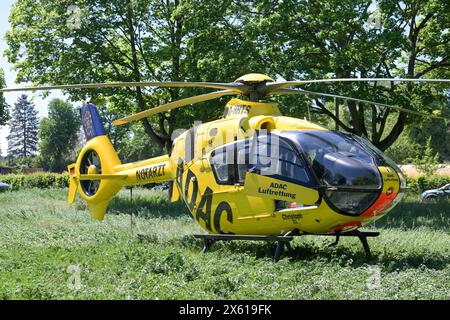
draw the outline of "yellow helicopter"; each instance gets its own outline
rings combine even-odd
[[[91,214],[97,220],[103,220],[109,202],[122,187],[168,181],[172,182],[169,195],[172,202],[183,200],[196,220],[207,233],[198,236],[205,241],[204,252],[217,240],[261,240],[278,241],[274,259],[278,261],[283,246],[296,236],[308,234],[336,236],[336,245],[340,236],[357,236],[362,241],[366,254],[371,257],[366,237],[377,236],[378,232],[361,232],[358,228],[375,221],[387,213],[399,202],[406,187],[405,179],[400,169],[368,141],[355,135],[330,130],[309,121],[281,115],[277,103],[268,101],[269,95],[302,94],[340,98],[395,109],[399,111],[440,118],[404,108],[354,98],[291,88],[313,83],[394,81],[399,82],[450,82],[445,79],[404,79],[374,78],[328,79],[277,82],[264,74],[248,74],[231,83],[193,82],[130,82],[33,87],[4,89],[0,91],[40,90],[119,87],[201,87],[221,90],[168,103],[115,121],[114,125],[121,125],[176,108],[225,96],[238,95],[226,104],[223,118],[197,125],[176,137],[170,154],[132,163],[122,164],[103,127],[95,105],[87,105],[81,108],[81,116],[87,142],[81,151],[76,162],[68,166],[70,178],[68,202],[73,204],[77,192],[88,203]]]

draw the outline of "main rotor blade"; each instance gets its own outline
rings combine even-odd
[[[397,110],[403,112],[419,115],[421,116],[434,118],[439,119],[448,119],[445,117],[420,112],[404,108],[398,106],[385,104],[367,100],[361,99],[345,96],[331,94],[298,89],[279,89],[271,92],[273,94],[278,94],[282,95],[287,94],[301,94],[321,96],[327,97],[338,98],[351,101],[360,102],[368,104],[381,106]]]
[[[34,91],[62,90],[73,89],[86,89],[109,88],[136,87],[194,87],[209,88],[227,90],[232,90],[241,93],[246,93],[249,87],[247,85],[240,83],[226,83],[204,82],[112,82],[108,83],[100,83],[80,84],[58,85],[43,86],[29,87],[7,88],[0,89],[0,92]]]
[[[117,120],[112,123],[115,125],[122,125],[131,122],[159,113],[167,111],[188,105],[210,100],[218,98],[224,96],[229,95],[233,95],[240,94],[235,91],[231,90],[225,90],[223,91],[218,91],[210,93],[195,96],[179,100],[165,104],[161,105],[157,107],[134,114]]]
[[[420,82],[443,83],[450,83],[450,79],[426,79],[404,78],[334,78],[332,79],[321,79],[298,81],[291,81],[272,83],[267,83],[263,90],[265,94],[270,93],[277,89],[290,87],[316,83],[322,83],[345,82],[378,82],[382,81],[397,82]]]

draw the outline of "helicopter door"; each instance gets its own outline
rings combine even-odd
[[[319,199],[319,192],[315,189],[306,187],[269,176],[265,176],[255,173],[247,172],[245,186],[244,184],[245,192],[249,195],[266,198],[291,202],[295,202],[302,205],[311,206],[317,203]]]
[[[290,144],[275,134],[268,134],[254,137],[249,149],[249,161],[245,178],[244,188],[246,193],[250,195],[284,201],[293,202],[308,206],[316,204],[319,200],[319,192],[304,159]]]

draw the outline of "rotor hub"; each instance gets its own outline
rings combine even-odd
[[[270,82],[274,82],[276,81],[266,75],[257,73],[250,73],[252,74],[247,74],[242,76],[234,81],[234,83],[241,83],[249,85]]]
[[[249,86],[248,90],[245,95],[250,101],[257,102],[261,100],[266,94],[262,94],[261,89],[267,82],[275,82],[273,79],[266,75],[257,73],[250,73],[252,74],[247,74],[235,80],[234,83],[241,83],[245,85]]]
[[[88,169],[87,173],[90,174],[97,174],[97,167],[94,165],[90,165],[88,168]]]

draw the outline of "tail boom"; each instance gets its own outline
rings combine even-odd
[[[125,164],[114,167],[117,173],[118,174],[126,176],[123,182],[124,185],[139,185],[151,183],[157,183],[174,180],[173,169],[172,171],[170,160],[168,155],[161,156],[138,162]]]

